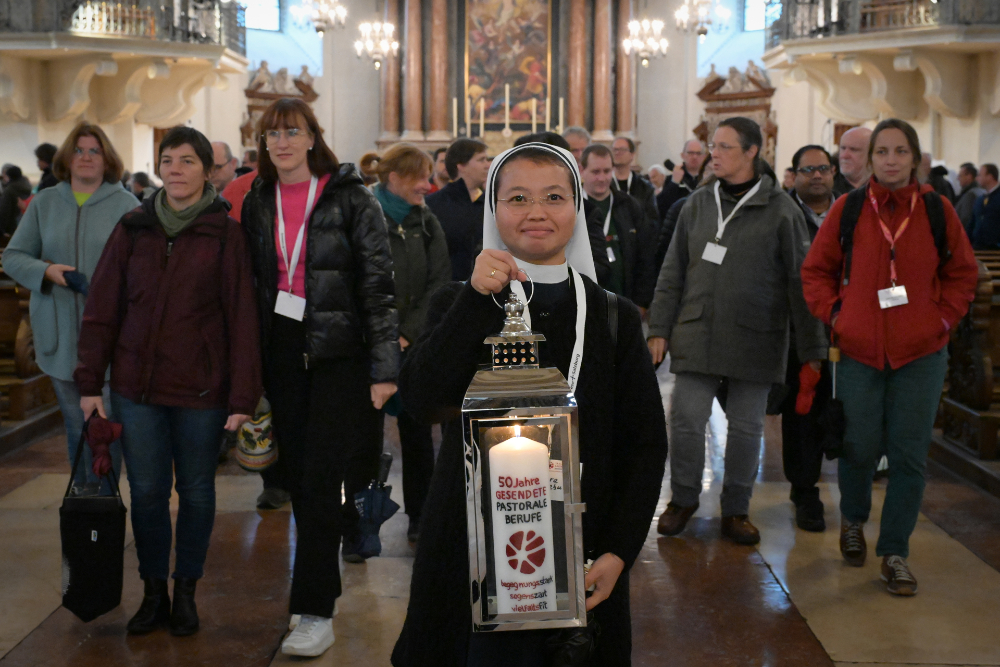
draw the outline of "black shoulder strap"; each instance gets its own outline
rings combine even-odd
[[[945,265],[952,256],[948,245],[947,226],[942,198],[939,193],[932,191],[923,195],[930,225],[939,257],[939,268]]]
[[[840,243],[844,259],[844,266],[842,276],[842,285],[848,285],[851,269],[853,244],[853,235],[865,201],[867,190],[867,186],[849,191],[840,219]]]

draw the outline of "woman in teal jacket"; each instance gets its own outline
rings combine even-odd
[[[80,396],[73,381],[73,372],[77,363],[77,341],[86,299],[85,290],[112,231],[123,215],[138,206],[138,200],[121,185],[123,163],[105,134],[98,126],[82,123],[72,131],[55,156],[52,170],[61,183],[36,194],[1,257],[4,273],[31,291],[30,313],[37,364],[51,379],[64,418],[71,466],[75,457],[85,417],[80,408]],[[90,494],[99,492],[100,480],[93,472],[90,451],[86,449],[74,480],[75,493]],[[116,480],[121,470],[121,444],[112,446],[112,460]],[[83,275],[85,283],[72,271]]]

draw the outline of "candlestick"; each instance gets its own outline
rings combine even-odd
[[[453,107],[452,111],[453,121],[453,137],[456,138],[458,137],[458,108],[457,97],[453,97]]]
[[[537,131],[536,123],[537,105],[537,98],[532,97],[531,102],[532,126],[532,134],[535,134]]]
[[[479,136],[481,140],[484,136],[485,118],[485,98],[481,96],[479,105],[480,107]]]
[[[560,96],[559,101],[559,105],[558,126],[557,133],[562,134],[564,130],[564,98]]]
[[[515,437],[493,446],[488,452],[491,489],[494,496],[491,501],[498,613],[520,613],[552,610],[556,609],[552,520],[549,493],[549,463],[547,446],[520,435],[520,426],[515,426]]]

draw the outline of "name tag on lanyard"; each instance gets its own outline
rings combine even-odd
[[[612,219],[613,197],[613,193],[609,193],[610,200],[609,201],[609,207],[604,224],[603,230],[605,236],[606,242],[610,242],[612,238],[609,232]],[[610,263],[614,263],[616,259],[613,248],[610,246],[606,246],[606,250],[609,262]]]
[[[279,291],[275,305],[275,313],[298,321],[304,321],[306,299],[292,293],[292,287],[296,268],[300,258],[305,232],[314,202],[318,185],[318,177],[312,176],[302,225],[299,230],[290,261],[288,255],[285,234],[285,224],[283,212],[280,185],[276,184],[276,201],[280,250],[287,272],[288,292]]]
[[[717,233],[714,242],[707,243],[701,259],[721,266],[728,249],[720,244],[726,227],[740,208],[760,190],[761,183],[760,179],[740,200],[727,217],[723,220],[720,192],[720,181],[715,181],[714,194],[717,207],[718,220]]]
[[[880,308],[887,309],[907,304],[908,300],[905,286],[896,284],[897,279],[896,256],[896,243],[906,230],[910,222],[916,203],[917,196],[915,192],[911,198],[910,212],[898,228],[896,234],[892,235],[885,223],[881,218],[877,201],[869,189],[868,195],[883,235],[890,246],[890,276],[892,283],[891,287],[883,289],[877,291]]]
[[[881,309],[887,309],[907,304],[908,299],[905,286],[900,285],[884,289],[878,290],[878,296],[879,304]]]

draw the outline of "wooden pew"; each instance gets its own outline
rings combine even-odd
[[[34,360],[34,351],[28,311],[28,290],[19,286],[0,270],[0,414],[4,421],[22,421],[32,417],[57,403],[50,378],[40,370]]]

